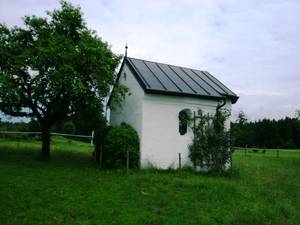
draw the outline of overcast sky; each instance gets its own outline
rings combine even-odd
[[[266,1],[256,0],[153,0],[146,1],[138,0],[81,0],[71,0],[73,4],[80,5],[89,28],[96,30],[99,36],[109,43],[115,53],[124,54],[124,44],[128,43],[128,56],[200,69],[208,71],[219,79],[241,97],[233,107],[233,115],[242,110],[253,120],[264,118],[279,118],[287,116],[294,116],[295,109],[300,109],[300,0],[270,0]],[[0,0],[0,21],[9,25],[22,25],[22,15],[34,15],[45,16],[45,10],[51,10],[60,6],[57,0]]]

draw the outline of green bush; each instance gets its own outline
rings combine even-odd
[[[67,134],[75,134],[76,130],[74,122],[70,121],[65,121],[67,122],[64,122],[62,127],[62,131]]]
[[[197,118],[196,125],[194,128],[194,136],[192,144],[189,145],[189,157],[193,163],[195,167],[206,168],[207,170],[214,171],[218,173],[223,173],[226,169],[226,164],[230,162],[232,151],[230,150],[230,146],[229,131],[225,127],[225,123],[229,116],[229,112],[225,110],[218,110],[215,115],[204,114],[200,109]]]
[[[123,123],[119,126],[109,128],[106,136],[105,136],[102,154],[102,163],[103,167],[108,168],[122,168],[126,167],[127,150],[129,154],[129,168],[139,168],[139,138],[137,132],[128,124]]]

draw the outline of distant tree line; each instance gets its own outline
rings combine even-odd
[[[280,148],[291,149],[300,148],[300,116],[294,118],[286,117],[282,119],[276,120],[272,119],[264,119],[256,121],[248,121],[248,120],[244,112],[240,112],[236,121],[231,124],[231,128],[232,140],[234,146],[244,147],[246,146],[250,147],[265,148]]]
[[[92,131],[96,129],[95,125],[96,123],[95,119],[96,120],[95,116],[93,117],[87,117],[90,119],[77,118],[76,120],[72,120],[60,121],[54,124],[51,129],[51,132],[54,132],[68,134],[74,134],[91,135]],[[40,124],[36,120],[32,119],[31,121],[27,122],[17,122],[1,121],[0,119],[0,131],[11,131],[32,132],[41,132]]]

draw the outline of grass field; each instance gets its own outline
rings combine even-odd
[[[216,177],[200,175],[187,171],[132,171],[128,176],[122,171],[100,171],[91,159],[91,145],[75,141],[69,141],[63,138],[55,138],[52,148],[52,158],[47,161],[43,161],[38,158],[40,143],[27,141],[27,142],[0,141],[0,225],[19,224],[37,225],[50,224],[144,224],[203,224],[207,225],[214,224],[230,225],[237,224],[245,225],[250,224],[262,225],[267,224],[283,225],[300,224],[300,152],[280,152],[280,157],[276,159],[276,152],[258,153],[249,153],[245,156],[243,150],[237,150],[234,156],[234,173],[227,177]]]

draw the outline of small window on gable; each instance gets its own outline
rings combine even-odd
[[[127,77],[127,74],[125,73],[123,75],[125,81]]]
[[[190,115],[190,110],[186,109],[181,111],[180,110],[178,118],[179,120],[179,131],[180,135],[184,135],[188,132],[187,131]]]

